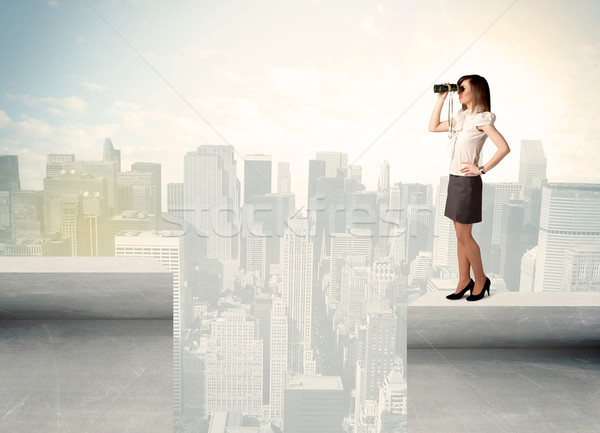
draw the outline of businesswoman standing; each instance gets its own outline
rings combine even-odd
[[[457,81],[459,101],[463,106],[451,121],[440,122],[440,114],[448,92],[439,93],[429,124],[429,132],[442,132],[451,131],[451,147],[450,168],[447,198],[444,215],[454,221],[457,240],[457,250],[459,269],[459,282],[455,292],[447,296],[448,299],[461,299],[467,291],[472,291],[466,300],[475,301],[483,298],[487,290],[489,296],[491,283],[483,271],[480,248],[472,235],[472,225],[482,221],[482,176],[498,164],[510,151],[507,142],[494,126],[496,116],[492,113],[489,86],[485,78],[478,75],[465,75]],[[489,161],[483,165],[479,162],[482,147],[488,136],[498,149]],[[469,276],[472,267],[475,281]]]

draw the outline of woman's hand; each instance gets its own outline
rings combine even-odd
[[[481,172],[478,167],[470,162],[467,162],[463,161],[462,164],[463,164],[460,170],[462,174],[471,173],[477,175],[481,175]]]
[[[450,91],[450,83],[441,83],[449,87],[447,92],[439,93],[438,94],[438,101],[444,101],[448,95]]]

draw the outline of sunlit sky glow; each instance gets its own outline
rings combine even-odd
[[[461,75],[475,73],[485,76],[490,83],[496,126],[514,151],[485,177],[488,182],[517,180],[521,139],[542,139],[548,159],[549,181],[600,182],[597,122],[600,117],[600,5],[594,0],[556,1],[470,1],[377,2],[353,1],[201,1],[56,1],[2,2],[0,17],[2,61],[0,65],[0,154],[18,154],[23,188],[41,189],[47,153],[75,153],[78,159],[101,159],[103,138],[109,137],[122,152],[124,171],[135,161],[162,162],[164,183],[182,181],[183,155],[203,144],[233,144],[239,165],[238,178],[243,179],[243,155],[257,153],[273,155],[275,192],[277,161],[289,161],[298,207],[306,202],[308,162],[317,150],[344,151],[363,169],[363,180],[369,190],[376,188],[380,165],[387,157],[391,170],[391,181],[434,183],[448,172],[447,136],[426,131],[435,96],[430,89],[435,82],[455,82]],[[493,154],[495,146],[488,139],[483,152],[485,161]],[[150,65],[139,57],[122,38],[138,51]],[[225,142],[196,112],[224,137]],[[181,96],[168,86],[157,71]]]

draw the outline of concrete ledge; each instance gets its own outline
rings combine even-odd
[[[147,257],[0,257],[0,319],[172,319],[173,299],[173,277],[171,272],[153,258]]]
[[[408,306],[408,317],[407,336],[409,349],[446,348],[510,348],[567,346],[572,347],[600,347],[600,294],[590,293],[516,293],[512,292],[496,293],[479,301],[473,302],[466,301],[466,297],[461,300],[452,301],[445,299],[446,292],[426,293]]]

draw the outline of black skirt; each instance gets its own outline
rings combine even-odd
[[[482,183],[481,176],[459,176],[450,174],[449,179],[447,197],[444,215],[454,221],[459,223],[468,224],[477,223],[482,221]]]

